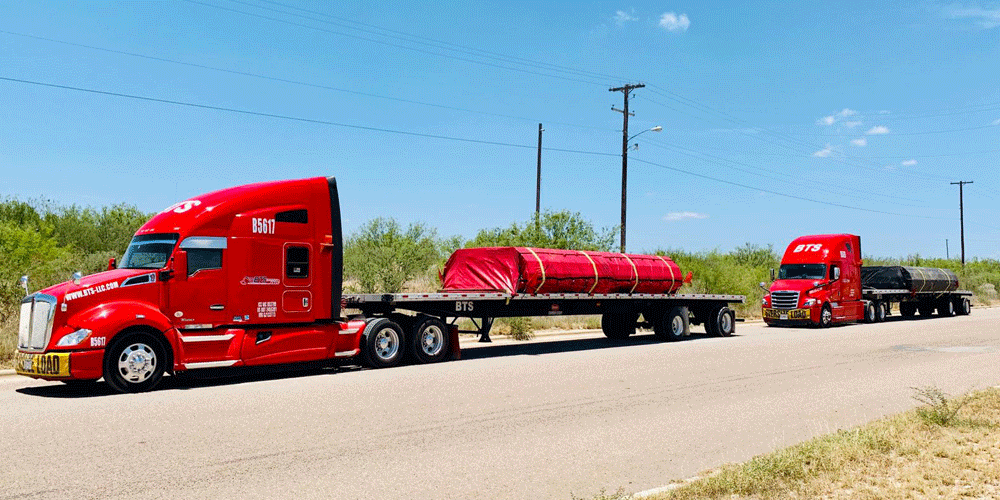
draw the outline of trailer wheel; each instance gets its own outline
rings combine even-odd
[[[883,322],[886,320],[887,312],[887,304],[883,301],[875,301],[875,322]]]
[[[638,313],[606,313],[602,315],[601,325],[603,332],[607,338],[617,340],[625,339],[635,333],[638,317]]]
[[[418,363],[430,363],[443,361],[450,351],[448,330],[445,324],[439,319],[431,317],[425,317],[422,321],[418,320],[409,340],[411,354]]]
[[[876,321],[875,316],[875,306],[873,302],[869,302],[865,305],[864,312],[864,323],[873,323]]]
[[[905,318],[912,318],[916,315],[917,311],[917,306],[912,302],[902,302],[899,304],[899,308],[901,316]]]
[[[929,317],[933,315],[935,311],[935,307],[933,303],[929,304],[920,303],[917,307],[921,317]]]
[[[377,318],[372,320],[366,325],[361,341],[362,359],[365,365],[374,368],[386,368],[396,366],[401,362],[403,355],[403,345],[404,335],[402,330],[398,324],[386,318]]]
[[[164,373],[167,360],[166,352],[161,341],[155,336],[146,332],[136,332],[125,334],[115,340],[105,353],[103,371],[105,381],[118,392],[127,393],[143,392],[151,390],[160,382]]]
[[[708,324],[712,326],[710,334],[714,336],[728,337],[735,333],[735,313],[725,305],[715,310]]]
[[[955,300],[957,313],[959,315],[969,315],[971,312],[971,304],[970,300],[966,297],[960,297]]]
[[[829,328],[832,324],[832,311],[830,305],[826,303],[823,307],[821,311],[820,320],[818,326],[822,328]]]
[[[668,312],[660,317],[654,324],[654,334],[657,339],[662,340],[673,341],[681,339],[690,333],[690,324],[689,311],[688,307],[678,306],[670,308]]]
[[[937,306],[937,311],[939,316],[946,317],[951,317],[956,315],[956,310],[954,301],[947,299],[942,299]]]

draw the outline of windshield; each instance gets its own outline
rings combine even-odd
[[[826,267],[824,264],[784,264],[780,266],[779,275],[779,279],[825,279]]]
[[[171,233],[167,234],[152,234],[135,236],[130,243],[118,267],[126,269],[159,269],[165,267],[179,236],[178,234]]]

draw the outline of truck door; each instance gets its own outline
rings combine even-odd
[[[180,243],[179,250],[186,254],[186,262],[185,269],[174,269],[175,279],[167,281],[167,313],[176,328],[189,328],[195,325],[199,328],[211,328],[204,325],[219,325],[228,323],[227,317],[228,311],[227,291],[225,270],[227,241],[226,237],[187,237]],[[184,276],[176,277],[183,272]]]

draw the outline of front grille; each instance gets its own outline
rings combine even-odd
[[[771,293],[771,304],[773,308],[780,309],[794,309],[798,307],[799,292],[795,291],[775,291]]]
[[[52,331],[52,322],[55,310],[56,298],[47,294],[35,294],[23,299],[21,304],[18,337],[18,348],[27,351],[43,351],[48,345]]]

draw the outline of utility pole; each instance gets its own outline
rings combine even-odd
[[[631,92],[635,89],[645,87],[644,84],[628,84],[624,86],[610,89],[608,91],[617,92],[622,92],[624,97],[624,109],[620,110],[612,106],[612,110],[619,112],[623,114],[623,135],[622,158],[622,179],[621,212],[620,243],[622,253],[626,253],[626,216],[627,194],[627,153],[629,136],[628,135],[628,122],[629,116],[634,116],[634,113],[629,113],[629,101]]]
[[[972,184],[974,181],[959,181],[957,182],[952,182],[951,185],[959,185],[960,191],[960,226],[961,248],[961,258],[962,266],[964,269],[965,263],[965,256],[964,233],[964,215],[963,192],[963,188],[965,184]]]
[[[946,239],[946,260],[950,260],[949,241],[950,240]]]
[[[542,134],[544,130],[541,123],[538,124],[538,140],[537,159],[536,204],[536,224],[540,216],[540,199],[541,177],[541,163],[542,141]]]

